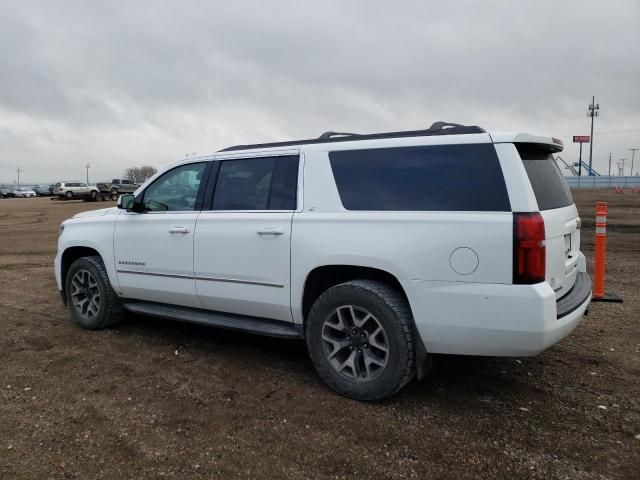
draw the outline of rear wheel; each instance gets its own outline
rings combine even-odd
[[[369,280],[355,280],[332,287],[321,295],[313,305],[306,323],[306,340],[310,356],[319,375],[331,388],[340,394],[353,399],[369,401],[381,400],[394,394],[410,381],[414,374],[415,366],[415,348],[410,309],[402,295],[385,283]]]
[[[113,187],[112,189],[111,187],[110,193],[113,195],[118,195],[118,191],[117,188]]]
[[[90,193],[90,197],[92,201],[96,201],[97,199],[97,192],[94,190],[93,189]]]
[[[95,330],[104,328],[118,323],[125,315],[120,300],[111,287],[106,270],[102,261],[98,256],[78,258],[71,266],[66,277],[66,290],[67,304],[70,310],[73,322],[83,328]]]
[[[65,195],[67,199],[72,199],[73,197],[73,193],[71,191],[67,191]]]

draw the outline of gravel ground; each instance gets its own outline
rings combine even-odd
[[[375,405],[346,400],[329,391],[315,375],[302,342],[289,342],[134,316],[115,329],[89,333],[72,326],[60,301],[52,272],[58,224],[73,213],[105,205],[52,201],[45,199],[0,199],[0,479],[72,478],[139,479],[172,478],[507,478],[640,478],[640,281],[640,196],[601,191],[576,191],[575,195],[583,220],[583,252],[592,257],[594,204],[598,200],[609,201],[607,289],[624,297],[625,304],[592,304],[588,318],[570,336],[536,358],[436,357],[433,376],[411,384],[391,400]]]

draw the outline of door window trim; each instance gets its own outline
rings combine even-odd
[[[188,165],[205,164],[205,168],[202,175],[202,179],[199,186],[198,191],[193,209],[189,210],[152,211],[130,212],[136,214],[182,214],[197,213],[202,211],[205,191],[209,183],[210,174],[214,161],[210,159],[199,159],[196,161],[179,164],[163,172],[155,179],[145,187],[143,191],[136,197],[135,202],[139,204],[144,202],[144,197],[148,189],[164,176],[170,172]]]
[[[304,164],[304,154],[298,150],[286,150],[275,152],[252,152],[248,154],[226,154],[215,157],[213,161],[215,165],[212,168],[207,183],[207,188],[205,193],[201,213],[286,213],[301,212],[303,207],[302,196],[302,184]],[[298,157],[298,169],[296,183],[296,208],[285,210],[256,209],[238,210],[213,210],[213,202],[219,174],[223,162],[228,161],[261,158],[265,158],[263,159],[296,156]]]

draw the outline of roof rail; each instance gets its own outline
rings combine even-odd
[[[244,145],[237,145],[220,150],[220,152],[225,152],[237,150],[254,149],[277,147],[297,146],[301,145],[338,142],[410,137],[458,134],[473,134],[486,133],[485,130],[477,126],[467,126],[449,122],[439,121],[432,124],[429,128],[421,130],[403,131],[366,134],[360,134],[328,131],[313,139],[307,139],[290,141]]]
[[[327,131],[322,134],[317,138],[320,140],[326,140],[331,138],[335,136],[360,136],[360,134],[341,132]]]

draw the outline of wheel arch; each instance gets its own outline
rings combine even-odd
[[[326,290],[338,284],[357,279],[364,279],[377,280],[386,283],[395,288],[408,300],[406,293],[396,276],[384,270],[372,267],[368,267],[355,265],[337,264],[325,265],[316,267],[308,273],[305,280],[301,302],[303,322],[305,321],[312,306],[316,299]]]
[[[61,293],[62,299],[65,305],[67,304],[66,295],[66,277],[70,267],[77,259],[90,256],[99,256],[102,260],[102,256],[98,251],[93,248],[85,246],[71,246],[64,250],[61,256],[60,266],[61,280]]]

